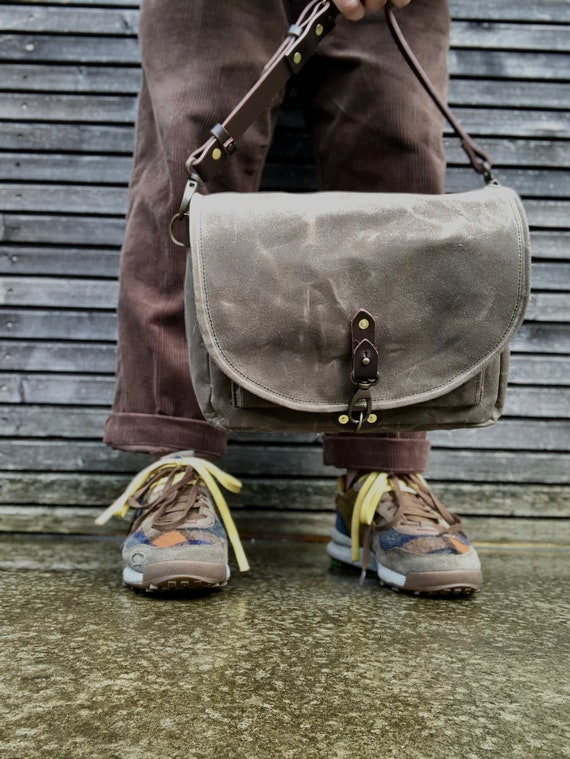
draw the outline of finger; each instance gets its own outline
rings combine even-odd
[[[372,12],[378,11],[386,5],[387,0],[364,0],[365,11]]]
[[[365,11],[363,4],[358,0],[334,0],[335,4],[341,13],[348,19],[352,21],[357,21],[363,18]]]
[[[378,11],[386,5],[387,0],[364,0],[365,10],[369,12],[374,12]]]
[[[362,0],[366,11],[373,12],[378,11],[384,7],[387,4],[388,0]],[[392,0],[392,6],[399,8],[403,7],[408,4],[412,0]]]
[[[348,19],[352,21],[357,21],[363,18],[365,11],[375,12],[379,10],[385,6],[388,0],[334,0],[335,4],[343,15]],[[409,4],[411,0],[392,0],[393,7],[401,8]]]

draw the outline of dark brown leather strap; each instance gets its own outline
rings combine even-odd
[[[395,18],[393,7],[389,1],[385,7],[385,14],[390,31],[395,42],[406,61],[419,81],[440,111],[447,120],[461,141],[463,148],[470,160],[472,167],[479,173],[483,174],[488,181],[492,179],[491,172],[492,163],[489,154],[479,147],[463,128],[447,104],[441,99],[428,76],[408,44]]]
[[[186,165],[188,176],[196,175],[201,181],[206,182],[215,176],[227,159],[236,148],[238,139],[265,108],[269,106],[275,95],[293,74],[297,73],[314,52],[320,41],[334,26],[338,11],[332,3],[321,0],[313,0],[306,7],[296,23],[291,26],[284,41],[266,66],[260,78],[240,102],[224,122],[215,126],[211,131],[214,136],[187,158]]]
[[[260,78],[222,124],[215,125],[211,131],[212,137],[189,156],[185,165],[190,180],[196,182],[206,182],[214,177],[225,162],[237,148],[239,138],[264,109],[268,107],[276,93],[282,88],[291,75],[297,73],[315,51],[319,43],[334,26],[339,11],[331,0],[311,0],[295,24],[291,26],[285,39],[266,66]],[[491,180],[491,160],[488,154],[478,146],[462,127],[449,108],[440,98],[425,72],[408,45],[395,19],[392,6],[389,1],[384,10],[390,30],[403,56],[422,85],[459,137],[474,169],[484,175],[487,181]],[[176,218],[182,218],[189,204],[184,201]]]

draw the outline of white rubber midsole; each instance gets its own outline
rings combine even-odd
[[[360,548],[358,562],[352,561],[352,550],[350,537],[344,535],[334,528],[331,535],[332,540],[327,545],[326,551],[331,558],[359,569],[361,568],[362,554],[362,548]],[[371,552],[369,558],[367,570],[376,572],[380,580],[389,584],[402,588],[405,586],[406,576],[396,572],[384,566],[377,561],[375,554]]]
[[[123,582],[129,585],[136,585],[143,586],[143,572],[138,572],[126,564],[123,569],[122,578],[123,576]],[[230,577],[230,569],[229,565],[226,565],[226,583]]]
[[[134,570],[128,566],[123,567],[123,581],[128,584],[138,585],[142,585],[143,579],[143,574]]]

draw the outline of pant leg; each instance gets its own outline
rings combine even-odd
[[[121,257],[120,290],[118,309],[118,358],[115,399],[105,430],[105,443],[118,449],[156,453],[189,448],[211,458],[222,454],[226,446],[226,435],[212,428],[202,417],[190,380],[184,323],[183,286],[186,255],[169,241],[168,220],[177,210],[186,179],[183,165],[187,155],[208,139],[210,127],[227,116],[259,76],[261,70],[285,34],[288,25],[281,0],[168,0],[142,0],[139,33],[143,74],[138,110],[135,152],[125,238]],[[223,172],[204,190],[211,192],[222,190],[255,191],[258,187],[261,171],[274,126],[274,109],[267,110],[240,140],[240,148]]]
[[[392,39],[382,13],[368,15],[362,22],[354,23],[339,18],[336,28],[322,44],[316,56],[303,71],[299,81],[299,91],[312,128],[320,189],[331,190],[425,193],[441,193],[444,189],[445,159],[442,144],[443,119],[408,67]],[[326,436],[324,443],[325,463],[348,468],[397,472],[423,471],[427,465],[430,446],[423,432],[373,436],[348,434]],[[449,15],[445,0],[415,0],[397,14],[405,35],[439,92],[445,97],[447,88],[447,55],[449,40]]]

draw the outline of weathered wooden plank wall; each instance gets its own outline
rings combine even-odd
[[[53,0],[46,2],[6,2],[0,8],[0,508],[4,529],[86,529],[89,507],[105,504],[146,460],[106,449],[99,440],[112,395],[115,356],[117,272],[131,158],[136,95],[139,79],[136,0]],[[452,0],[452,32],[450,101],[465,126],[493,153],[501,180],[519,189],[533,230],[533,294],[527,318],[514,343],[511,384],[504,421],[490,430],[435,433],[430,475],[452,505],[464,514],[567,517],[570,513],[570,91],[570,1],[562,0],[462,3]],[[225,466],[248,481],[239,505],[280,509],[297,504],[302,509],[331,509],[331,470],[322,465],[317,438],[293,436],[240,436],[233,441]],[[265,189],[311,189],[314,184],[309,145],[299,112],[290,104],[282,114],[264,178]],[[477,186],[458,145],[446,134],[449,191]]]

